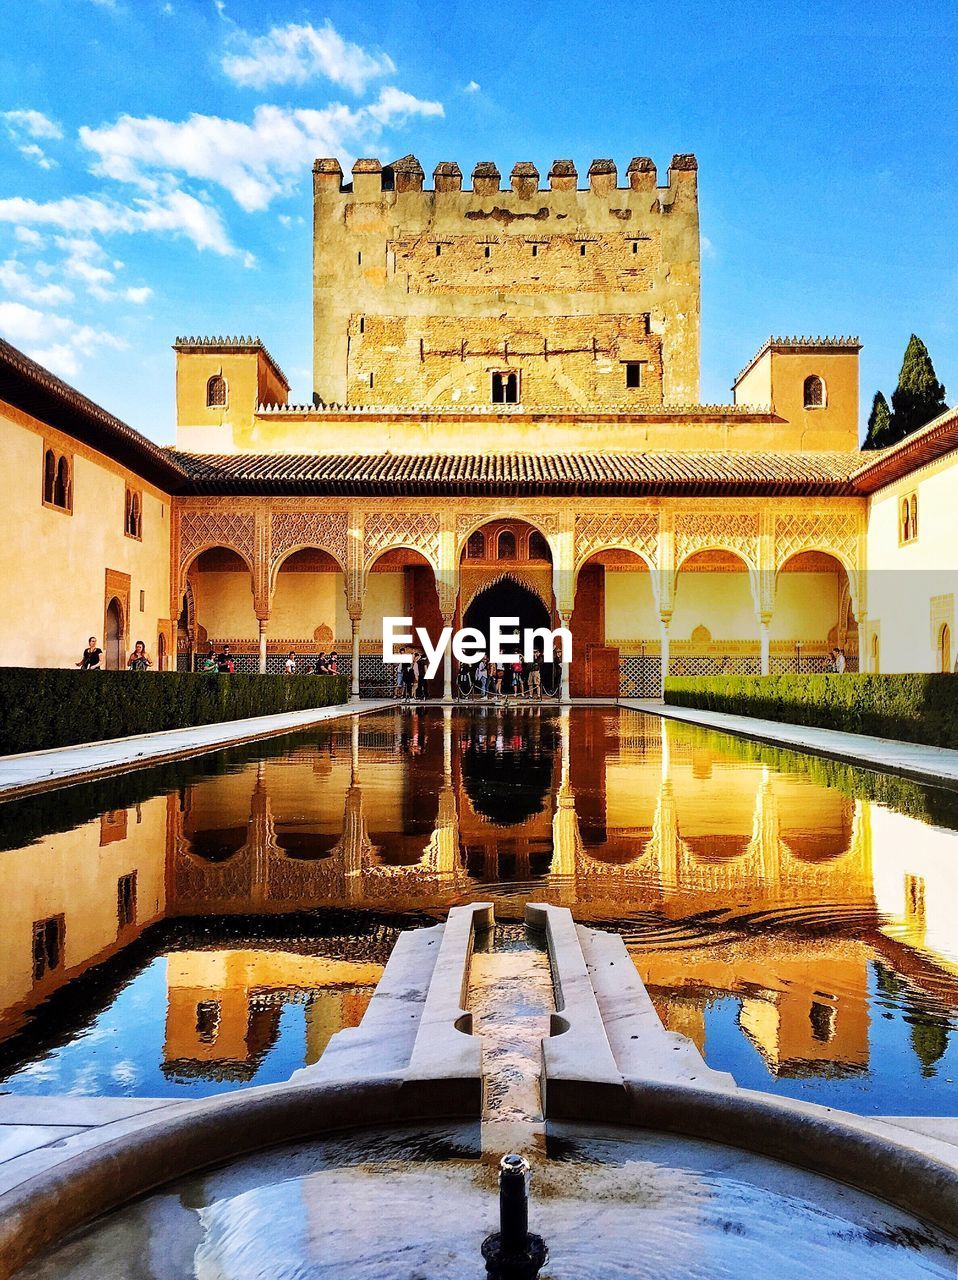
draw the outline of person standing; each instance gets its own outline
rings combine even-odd
[[[836,650],[835,665],[835,671],[840,674],[844,673],[846,669],[846,657],[843,649],[839,648]]]
[[[539,650],[535,650],[533,660],[529,671],[528,692],[530,699],[534,698],[537,701],[541,701],[542,691],[541,675],[542,673],[542,652]]]
[[[409,702],[415,695],[415,690],[417,679],[417,661],[418,655],[414,650],[413,653],[405,655],[407,660],[402,664],[403,678],[403,700]]]
[[[489,668],[485,654],[483,655],[478,662],[476,669],[475,682],[479,697],[483,699],[486,698],[489,674]]]
[[[428,665],[427,660],[424,654],[420,654],[418,658],[417,667],[417,696],[420,701],[425,700],[427,695],[427,671]]]
[[[138,640],[135,645],[133,650],[129,656],[127,665],[130,670],[139,671],[147,671],[152,664],[146,650],[145,642]]]
[[[295,651],[290,651],[284,664],[284,674],[288,676],[292,676],[296,674],[297,666]]]
[[[404,696],[406,668],[408,664],[403,661],[399,661],[396,666],[394,696],[401,701]],[[399,653],[400,658],[404,658],[407,656],[404,650],[400,650]]]
[[[84,649],[81,661],[75,665],[84,671],[91,670],[99,670],[102,651],[97,645],[95,636],[91,636],[88,641],[88,646]]]
[[[229,645],[224,645],[222,651],[217,655],[216,662],[216,668],[219,674],[230,674],[235,672],[235,665],[231,654]]]

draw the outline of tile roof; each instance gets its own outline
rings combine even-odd
[[[168,491],[174,491],[183,484],[185,477],[173,452],[158,445],[110,413],[7,342],[0,338],[0,398],[45,423],[68,434],[128,467],[137,474]]]
[[[897,444],[885,449],[861,454],[859,466],[853,477],[855,491],[870,494],[958,449],[958,407],[947,410],[922,428],[916,430]]]
[[[858,452],[793,453],[712,451],[669,452],[659,451],[646,453],[510,454],[335,455],[271,454],[204,455],[177,453],[177,459],[190,478],[193,493],[356,495],[496,495],[500,496],[708,494],[765,495],[853,495],[851,477],[862,462]]]

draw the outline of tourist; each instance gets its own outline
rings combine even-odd
[[[488,681],[489,677],[489,667],[485,655],[483,655],[477,664],[475,678],[475,683],[479,698],[485,698],[487,694]]]
[[[203,664],[201,670],[205,673],[216,673],[218,669],[216,657],[211,650],[203,660]]]
[[[844,673],[846,669],[846,657],[843,649],[839,648],[836,652],[835,667],[835,671],[840,674]]]
[[[542,693],[541,677],[543,656],[542,650],[535,650],[533,659],[529,673],[528,684],[528,693],[530,698],[534,698],[537,701],[541,701]]]
[[[418,670],[417,663],[418,655],[417,651],[413,651],[409,661],[402,663],[403,681],[403,700],[408,701],[414,697]]]
[[[511,667],[512,677],[512,691],[515,696],[520,697],[524,696],[525,692],[523,674],[523,663],[519,660],[513,662]]]
[[[335,651],[331,651],[327,656],[327,670],[329,675],[338,675],[338,657]]]
[[[428,663],[424,654],[420,654],[418,658],[417,667],[417,695],[419,700],[425,700],[427,695],[427,677]]]
[[[324,675],[328,674],[328,667],[325,654],[321,651],[318,655],[313,668],[313,675]]]
[[[404,695],[405,681],[405,669],[408,664],[401,660],[396,664],[394,696],[401,701]],[[399,650],[399,658],[402,659],[406,656],[405,650]]]
[[[296,675],[297,665],[296,656],[294,651],[290,651],[284,664],[284,674],[288,676]]]
[[[145,644],[142,640],[138,640],[135,645],[133,650],[129,656],[127,665],[130,670],[139,671],[145,671],[152,665],[151,660],[147,653]]]
[[[490,683],[493,695],[497,702],[500,700],[502,695],[503,669],[501,664],[490,662],[489,667],[489,675]]]
[[[99,670],[102,651],[97,645],[95,636],[91,636],[84,651],[80,662],[76,664],[81,670]]]
[[[231,674],[235,672],[235,666],[229,645],[224,645],[223,649],[219,653],[216,658],[216,668],[218,673],[223,674]]]

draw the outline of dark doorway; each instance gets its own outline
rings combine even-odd
[[[528,628],[553,628],[553,623],[549,612],[540,597],[530,589],[512,578],[505,577],[479,592],[467,608],[463,617],[462,626],[476,628],[485,637],[487,655],[489,651],[490,623],[492,618],[519,618],[520,642],[511,650],[522,654],[522,631]],[[550,652],[543,652],[542,691],[552,693],[554,686],[554,674]],[[509,692],[511,688],[507,674],[502,691]]]
[[[106,659],[106,667],[109,671],[122,669],[125,665],[123,649],[123,626],[121,606],[116,598],[111,598],[106,611],[106,633],[105,637]]]

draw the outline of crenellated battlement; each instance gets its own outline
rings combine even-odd
[[[656,164],[648,157],[638,156],[631,159],[625,171],[626,183],[619,186],[616,161],[606,158],[593,159],[587,170],[587,186],[579,188],[577,168],[571,159],[554,160],[548,172],[545,186],[541,185],[539,169],[530,161],[517,161],[509,174],[509,188],[503,189],[501,172],[494,161],[479,161],[471,172],[471,188],[463,187],[463,172],[455,161],[442,161],[434,168],[432,189],[425,186],[425,173],[417,157],[411,154],[385,164],[375,158],[359,158],[354,164],[348,181],[338,158],[318,158],[313,165],[315,195],[348,194],[362,201],[377,199],[382,193],[402,194],[430,190],[440,195],[471,190],[474,195],[484,196],[511,193],[521,199],[530,199],[545,192],[588,191],[605,197],[616,191],[668,191],[680,184],[695,186],[698,162],[692,153],[677,153],[672,157],[665,186],[658,188]]]

